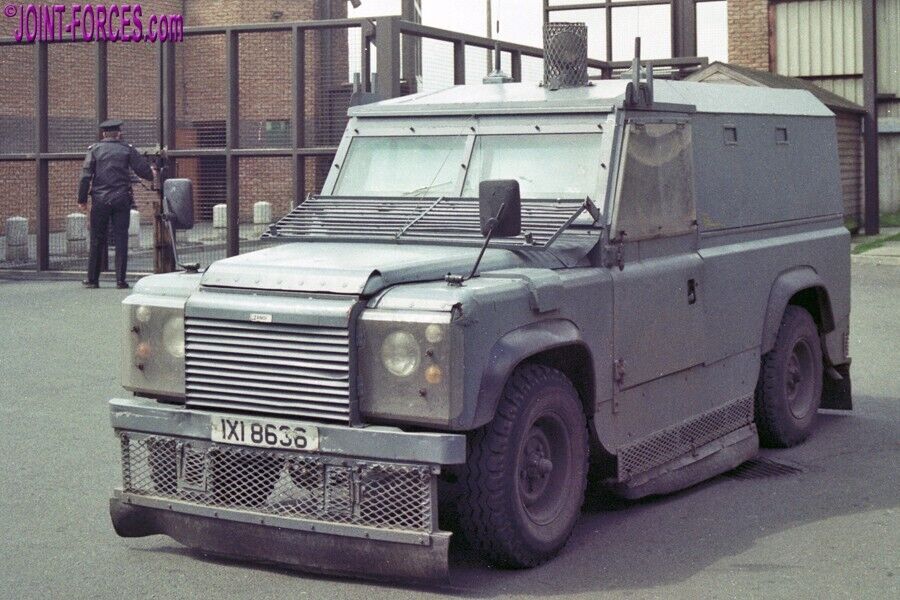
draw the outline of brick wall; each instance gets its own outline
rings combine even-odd
[[[729,62],[743,66],[769,71],[769,0],[728,0],[727,10],[728,16],[728,50]]]
[[[290,128],[278,134],[277,122],[291,119],[291,38],[289,33],[240,35],[240,140],[243,147],[289,146]],[[222,146],[215,140],[217,128],[225,126],[225,74],[224,35],[187,38],[176,50],[176,113],[179,147]],[[94,46],[90,44],[62,44],[50,46],[50,151],[82,152],[96,139],[95,116]],[[157,48],[156,44],[109,44],[108,57],[109,116],[126,119],[125,138],[138,147],[155,145],[158,93]],[[298,21],[347,16],[344,0],[270,0],[263,5],[237,0],[145,0],[142,4],[144,14],[183,14],[186,27],[273,21]],[[33,47],[0,48],[0,153],[32,151],[35,143]],[[334,87],[347,88],[347,33],[340,29],[331,34],[314,31],[306,33],[306,71],[305,146],[335,144],[335,137],[316,130],[324,115],[323,100],[332,101]],[[241,220],[249,220],[255,200],[273,201],[276,215],[287,210],[291,197],[291,172],[289,159],[273,158],[246,159],[240,160]],[[28,216],[34,228],[34,163],[0,161],[0,181],[8,183],[0,200],[0,235],[7,216]],[[64,224],[64,216],[74,210],[80,161],[51,164],[50,192],[51,228],[58,229]],[[178,172],[196,178],[224,202],[224,173],[186,158]],[[307,191],[316,191],[327,173],[329,161],[307,159]],[[155,194],[135,185],[136,202],[145,220],[151,220]],[[0,21],[0,36],[11,35],[14,23],[7,19]],[[338,107],[335,122],[342,121],[346,107]]]

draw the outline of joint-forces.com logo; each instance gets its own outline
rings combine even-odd
[[[183,16],[176,14],[169,15],[145,14],[140,4],[23,4],[9,3],[4,6],[3,13],[6,18],[15,20],[14,39],[25,43],[62,41],[66,40],[77,41],[142,42],[179,42],[183,40]]]

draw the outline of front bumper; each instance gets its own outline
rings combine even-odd
[[[210,441],[210,414],[137,398],[110,401],[112,425],[121,443],[123,480],[111,499],[111,514],[116,532],[125,537],[165,534],[188,546],[219,555],[276,563],[309,571],[363,577],[401,577],[412,580],[447,579],[447,550],[450,534],[437,529],[437,479],[441,466],[465,461],[465,436],[456,434],[408,433],[389,427],[356,428],[319,424],[319,452],[296,452],[220,444]]]

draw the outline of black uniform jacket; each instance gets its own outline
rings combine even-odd
[[[88,191],[94,200],[110,201],[122,196],[131,197],[131,171],[146,180],[152,180],[152,173],[149,163],[132,145],[120,140],[104,140],[89,147],[83,166],[78,195],[78,203],[87,203]]]

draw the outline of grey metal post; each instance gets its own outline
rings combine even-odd
[[[674,57],[691,56],[696,56],[697,51],[696,38],[696,0],[673,0],[671,18],[672,24],[672,49]]]
[[[107,43],[105,40],[96,42],[96,108],[97,129],[99,133],[99,124],[108,119],[108,50]]]
[[[292,32],[292,118],[293,126],[292,145],[294,152],[292,159],[293,189],[293,205],[295,206],[301,202],[305,196],[306,181],[305,172],[305,157],[297,153],[297,149],[305,146],[305,30],[295,26]]]
[[[865,235],[876,235],[880,232],[878,154],[877,59],[877,21],[875,0],[864,0],[862,4],[863,81],[864,91],[864,105],[866,112],[864,119],[864,173],[865,195],[864,201]]]
[[[238,32],[230,28],[226,32],[226,87],[227,91],[226,110],[226,182],[225,180],[227,213],[226,252],[227,256],[233,256],[239,253],[239,170],[238,157],[231,152],[239,146],[239,37]]]
[[[395,17],[387,17],[378,20],[376,24],[375,42],[377,49],[376,68],[377,74],[376,91],[382,99],[398,97],[400,93],[400,32],[399,19]]]
[[[176,148],[175,134],[176,130],[176,85],[175,81],[176,67],[176,44],[172,42],[164,42],[162,46],[163,58],[161,65],[163,72],[163,88],[160,92],[164,94],[163,103],[163,141],[166,148],[171,150]]]
[[[465,73],[466,69],[465,60],[465,43],[459,40],[453,42],[453,53],[454,85],[464,85],[466,76]]]
[[[406,34],[401,45],[402,53],[402,76],[407,82],[407,93],[416,93],[418,84],[418,80],[422,73],[422,55],[421,51],[422,43],[420,37]],[[401,0],[401,18],[405,21],[416,23],[421,23],[421,0]]]
[[[516,82],[522,82],[522,55],[520,51],[511,51],[511,75],[512,79]]]
[[[37,271],[49,270],[49,168],[48,159],[44,156],[48,151],[48,97],[49,93],[48,76],[48,42],[36,42],[35,47],[35,86],[36,108],[35,112],[36,126],[36,182],[37,198],[36,213],[37,217],[36,230],[37,234],[36,239]]]
[[[371,49],[372,40],[375,34],[375,28],[371,21],[366,21],[361,25],[360,30],[361,48],[360,46],[361,58],[361,91],[366,92],[373,92],[372,80]]]
[[[489,39],[493,39],[493,33],[492,0],[485,0],[485,5],[486,31],[485,36]],[[487,53],[486,68],[485,75],[491,73],[492,69],[492,64],[493,58],[492,54],[489,50]]]

